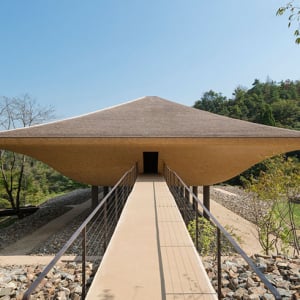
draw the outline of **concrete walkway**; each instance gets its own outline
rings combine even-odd
[[[117,227],[87,296],[86,300],[102,299],[154,300],[189,299],[218,299],[210,283],[201,261],[196,251],[172,196],[163,178],[156,176],[140,176],[137,181],[124,209]]]

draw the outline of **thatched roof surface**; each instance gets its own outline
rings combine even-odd
[[[110,108],[105,109],[85,115],[51,123],[26,128],[0,132],[0,137],[43,137],[47,138],[56,137],[159,137],[192,137],[196,138],[209,137],[300,137],[300,131],[291,130],[261,125],[222,116],[199,110],[179,104],[154,96],[148,96]]]

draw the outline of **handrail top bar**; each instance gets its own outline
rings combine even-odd
[[[213,222],[220,230],[226,237],[228,239],[235,249],[244,259],[251,267],[271,292],[274,295],[275,299],[281,300],[282,298],[278,291],[277,290],[267,279],[263,273],[257,268],[253,262],[241,248],[228,232],[226,230],[217,220],[211,213],[202,203],[198,197],[193,193],[192,189],[187,186],[176,172],[169,167],[165,164],[165,165],[169,171],[174,173],[175,174],[177,178],[184,187],[184,188],[188,190],[192,196],[192,197],[203,209]]]
[[[115,190],[127,175],[135,169],[136,169],[136,162],[128,171],[127,170],[114,186],[111,190],[101,201],[88,217],[85,220],[73,234],[66,243],[60,250],[46,267],[40,274],[37,278],[30,286],[24,294],[23,297],[24,300],[30,300],[31,293],[35,290],[42,280],[49,272],[55,265],[70,246],[76,239],[80,235],[82,231],[100,209]]]

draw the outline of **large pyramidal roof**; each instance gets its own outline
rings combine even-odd
[[[151,152],[158,156],[157,167],[157,172],[162,174],[164,163],[176,171],[188,185],[207,185],[221,182],[238,174],[258,162],[277,154],[300,149],[300,131],[291,130],[261,125],[221,116],[178,104],[158,97],[144,97],[127,103],[78,117],[26,128],[0,132],[0,149],[5,149],[25,154],[40,160],[46,163],[67,176],[80,182],[95,185],[113,186],[127,169],[137,162],[140,174],[145,172],[147,164],[153,163],[145,158],[147,153]]]
[[[148,96],[110,108],[105,109],[85,115],[51,123],[26,128],[3,132],[0,132],[0,137],[103,137],[203,137],[300,137],[300,132],[257,124],[218,115],[196,109],[179,104],[154,96]]]

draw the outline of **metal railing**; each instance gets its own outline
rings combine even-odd
[[[85,298],[87,290],[86,268],[87,262],[87,258],[97,265],[99,265],[110,240],[117,224],[123,208],[135,182],[137,175],[137,165],[136,165],[126,172],[118,182],[104,198],[100,202],[98,205],[85,220],[52,260],[44,269],[30,286],[23,296],[22,300],[29,300],[42,281],[44,286],[45,284],[44,279],[50,271],[61,259],[65,253],[81,255],[82,278],[81,283],[82,288],[81,295],[81,299]]]
[[[194,220],[195,224],[195,238],[194,243],[199,253],[199,242],[198,244],[200,227],[199,220],[199,216],[203,214],[199,211],[198,206],[202,207],[204,213],[213,225],[215,225],[217,232],[216,236],[217,240],[216,244],[217,270],[217,277],[218,287],[217,291],[219,299],[222,299],[222,290],[221,292],[222,284],[222,275],[221,250],[222,244],[221,235],[230,242],[233,248],[246,262],[252,269],[264,284],[265,286],[273,295],[278,300],[283,299],[278,291],[267,279],[263,273],[259,270],[255,264],[240,247],[233,238],[221,225],[193,192],[182,180],[177,174],[177,173],[165,165],[164,168],[164,176],[171,192],[175,199],[186,225],[191,221]],[[190,200],[190,199],[192,199],[192,204]]]

